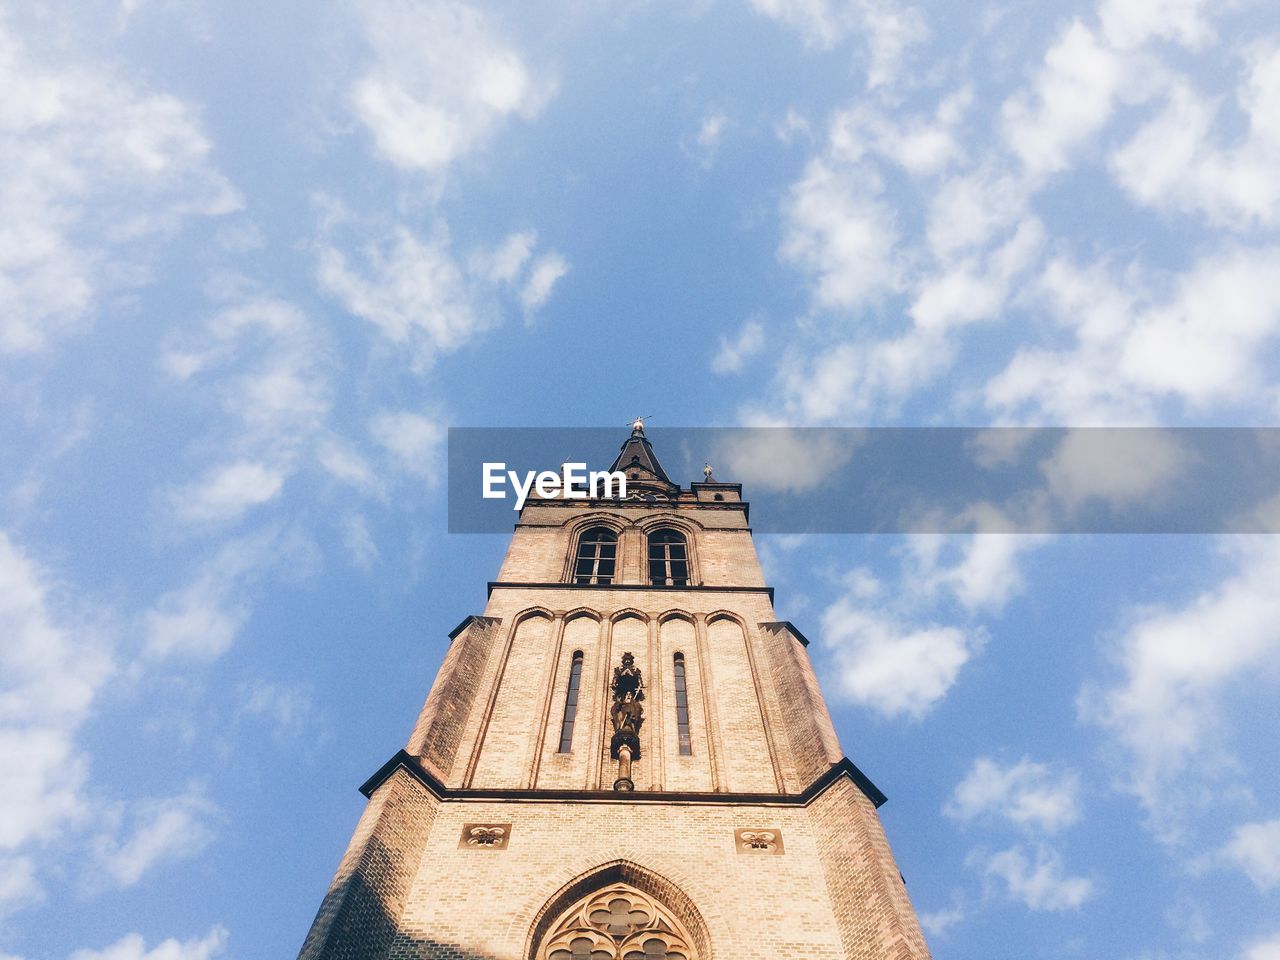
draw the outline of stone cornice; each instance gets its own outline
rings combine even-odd
[[[666,594],[683,592],[766,593],[772,605],[774,594],[774,588],[769,586],[705,585],[667,586],[657,586],[650,584],[582,584],[559,582],[514,582],[490,581],[487,585],[487,596],[491,596],[495,589],[545,589],[602,591],[611,590],[636,591],[652,591]]]
[[[401,749],[358,789],[368,798],[398,769],[402,769],[443,801],[565,802],[645,804],[807,806],[841,777],[848,777],[878,809],[888,799],[855,764],[846,757],[831,767],[799,794],[753,793],[725,793],[685,791],[639,791],[622,793],[610,790],[568,790],[451,788],[445,785],[413,755]]]

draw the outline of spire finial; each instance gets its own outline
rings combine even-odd
[[[644,436],[644,420],[649,419],[649,417],[637,417],[631,422],[632,436]]]
[[[713,469],[709,462],[705,462],[703,470],[705,482],[713,482]]]

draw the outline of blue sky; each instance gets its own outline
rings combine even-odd
[[[675,4],[390,2],[337,4],[94,0],[9,6],[0,15],[0,763],[0,955],[7,960],[244,960],[296,952],[363,803],[354,788],[404,741],[457,621],[481,609],[506,538],[445,533],[443,441],[449,425],[618,426],[641,414],[657,425],[1274,425],[1280,408],[1280,17],[1271,3],[1182,0],[958,4],[841,0],[747,0]],[[987,532],[971,537],[761,537],[780,612],[806,632],[847,752],[891,798],[883,818],[937,957],[1280,958],[1280,775],[1274,745],[1280,658],[1280,546],[1270,537],[1028,537]],[[1094,495],[1158,496],[1158,478],[1141,481]],[[603,467],[613,450],[578,452]]]

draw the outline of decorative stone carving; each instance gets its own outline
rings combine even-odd
[[[669,912],[650,897],[625,884],[614,884],[585,898],[567,911],[553,929],[538,954],[539,960],[697,960],[689,939]]]
[[[634,791],[634,784],[630,776],[631,762],[640,758],[639,732],[644,720],[642,701],[645,697],[642,670],[635,665],[634,656],[629,652],[625,652],[622,657],[621,666],[615,667],[611,684],[612,697],[611,720],[614,731],[610,745],[611,757],[619,761],[619,775],[614,784],[614,789],[620,791]]]
[[[463,825],[458,846],[462,848],[489,850],[505,849],[509,843],[512,823],[490,824],[467,823]]]
[[[740,829],[735,831],[735,845],[739,853],[752,854],[781,855],[784,851],[781,832],[776,829]]]

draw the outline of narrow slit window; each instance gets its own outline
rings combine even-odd
[[[612,584],[615,572],[617,545],[617,532],[605,527],[595,527],[584,532],[580,538],[575,560],[573,577],[576,584]]]
[[[687,546],[684,535],[674,529],[664,528],[651,534],[648,541],[649,580],[652,585],[685,586],[689,584],[689,568]]]
[[[576,717],[581,678],[583,659],[582,651],[576,651],[573,655],[558,750],[559,754],[571,752],[573,733]]]
[[[675,702],[679,751],[680,755],[692,755],[691,744],[685,660],[682,654],[677,653],[674,658]]]

